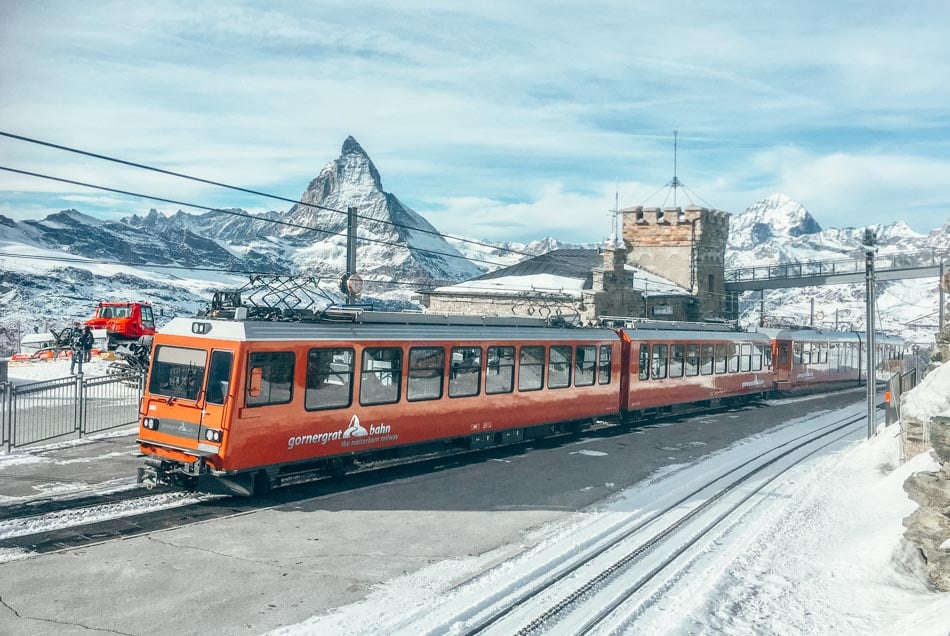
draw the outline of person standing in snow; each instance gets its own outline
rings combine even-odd
[[[90,326],[86,325],[83,330],[80,336],[80,343],[82,350],[84,362],[90,362],[91,358],[91,352],[94,341],[94,338]]]
[[[82,348],[83,331],[78,321],[74,323],[69,335],[69,342],[72,353],[70,368],[70,374],[75,376],[78,365],[78,374],[83,375],[82,367],[84,360],[84,352]]]

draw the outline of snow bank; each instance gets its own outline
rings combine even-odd
[[[921,383],[902,398],[901,407],[901,415],[923,421],[928,420],[937,415],[950,416],[950,363],[944,363],[925,376]]]

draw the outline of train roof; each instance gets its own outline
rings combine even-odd
[[[767,334],[770,338],[784,340],[797,340],[837,342],[852,342],[856,343],[865,341],[865,331],[830,331],[804,327],[799,328],[757,328],[758,332]],[[877,332],[874,337],[878,344],[903,344],[904,340],[898,336]]]
[[[683,340],[714,342],[758,342],[767,343],[771,341],[767,335],[753,332],[689,330],[624,328],[623,332],[635,341],[685,341]]]
[[[199,318],[175,318],[159,330],[159,334],[187,336],[201,336],[213,339],[244,341],[316,341],[320,340],[437,341],[491,340],[500,341],[589,341],[620,340],[613,329],[599,328],[573,328],[546,326],[543,321],[508,324],[477,323],[467,324],[439,324],[435,322],[293,322],[262,320],[223,320]]]

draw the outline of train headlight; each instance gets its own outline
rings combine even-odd
[[[207,441],[216,442],[220,442],[222,438],[222,431],[215,429],[205,429],[205,437]]]
[[[158,418],[150,417],[144,417],[143,420],[143,425],[146,429],[154,431],[159,429],[159,422]]]

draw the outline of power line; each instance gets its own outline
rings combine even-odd
[[[189,180],[249,194],[323,210],[347,216],[348,212],[322,205],[302,201],[199,177],[113,157],[3,131],[0,131],[1,136],[72,153]],[[400,228],[407,229],[484,247],[525,256],[536,256],[529,253],[509,248],[501,248],[479,241],[442,233],[434,230],[429,230],[395,222],[357,214],[357,218],[369,220]]]
[[[269,222],[294,228],[318,232],[331,236],[346,236],[346,232],[334,232],[310,226],[273,219],[266,219],[250,214],[227,209],[217,208],[171,199],[93,184],[4,166],[0,166],[0,170],[103,191],[146,199],[218,213],[226,214],[256,221]],[[407,245],[391,241],[362,237],[361,241],[391,246],[451,258],[466,260],[501,267],[507,266],[505,264],[466,256],[459,254],[454,254],[423,248],[411,248]]]

